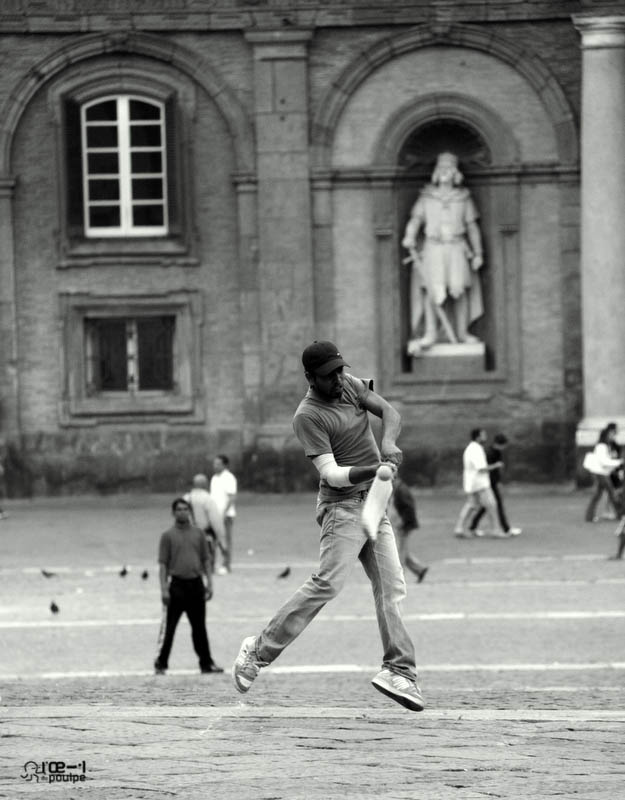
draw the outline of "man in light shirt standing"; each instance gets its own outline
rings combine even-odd
[[[491,487],[490,476],[491,470],[502,468],[502,461],[488,464],[484,445],[487,440],[487,432],[481,428],[476,428],[471,431],[471,441],[463,452],[463,488],[467,498],[456,523],[454,533],[457,538],[470,538],[478,533],[467,530],[467,523],[481,507],[485,509],[485,514],[490,526],[490,536],[497,538],[508,538],[509,534],[497,530],[495,515],[497,505],[495,497]]]
[[[234,501],[237,493],[237,480],[229,469],[229,459],[225,454],[219,454],[213,461],[214,472],[210,484],[210,495],[217,505],[224,521],[225,539],[222,549],[223,565],[217,570],[218,574],[224,575],[230,573],[231,569],[232,545],[232,534],[233,524],[236,513]]]
[[[218,549],[222,550],[224,546],[225,527],[222,514],[217,502],[213,499],[208,490],[209,483],[205,474],[198,474],[193,477],[192,488],[183,498],[190,506],[194,523],[199,528],[206,534],[211,560],[211,571],[214,571],[215,555]]]

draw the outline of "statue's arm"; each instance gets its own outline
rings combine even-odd
[[[483,264],[483,251],[480,230],[477,222],[473,221],[467,224],[467,235],[471,248],[472,256],[471,261],[471,265],[474,270],[480,269]]]
[[[472,254],[471,259],[471,265],[474,270],[480,269],[483,264],[483,249],[481,235],[477,220],[479,215],[471,196],[467,194],[464,213],[464,218],[466,229],[466,233],[471,249]]]
[[[412,208],[410,217],[405,229],[404,236],[402,240],[402,246],[407,249],[410,250],[415,248],[418,234],[422,223],[422,216],[420,203],[417,201]]]

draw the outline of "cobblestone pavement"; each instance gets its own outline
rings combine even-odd
[[[167,676],[153,676],[150,669],[160,614],[154,557],[159,532],[168,526],[168,498],[132,496],[10,503],[10,520],[0,523],[0,682],[0,797],[10,800],[30,795],[70,798],[284,800],[490,798],[615,798],[621,796],[625,769],[621,755],[625,717],[625,565],[605,559],[614,546],[613,523],[583,525],[584,495],[561,488],[538,492],[523,487],[509,490],[508,507],[525,532],[515,541],[457,541],[449,533],[462,498],[453,492],[419,496],[422,529],[415,544],[432,569],[423,585],[410,581],[403,610],[414,639],[427,708],[422,714],[410,713],[375,691],[369,684],[381,657],[369,586],[358,568],[344,591],[243,697],[233,690],[228,670],[243,636],[255,632],[313,569],[317,552],[311,496],[243,497],[235,534],[238,551],[233,574],[215,579],[216,597],[207,607],[208,627],[216,660],[227,669],[224,675],[199,675],[186,621],[181,622]],[[49,613],[51,598],[61,607],[57,616]],[[286,564],[292,568],[286,579],[276,577]]]

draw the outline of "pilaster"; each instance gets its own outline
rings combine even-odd
[[[260,332],[263,355],[263,371],[264,423],[283,418],[302,386],[301,352],[315,334],[322,336],[324,331],[314,331],[314,295],[311,204],[309,162],[308,73],[308,43],[312,35],[308,30],[267,30],[246,33],[246,39],[252,45],[254,58],[255,122],[257,139],[258,261]]]
[[[574,16],[575,24],[581,35],[582,61],[581,256],[581,281],[584,389],[584,418],[578,427],[577,444],[583,447],[592,437],[595,442],[598,425],[623,413],[625,393],[625,362],[622,355],[625,338],[625,227],[622,220],[625,206],[625,23],[625,15],[601,16]]]
[[[13,199],[15,182],[11,177],[0,177],[0,255],[0,435],[6,439],[16,439],[20,434],[19,403],[19,377],[17,369],[17,325],[13,223]]]

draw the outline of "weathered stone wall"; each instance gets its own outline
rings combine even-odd
[[[4,352],[3,369],[17,372],[17,418],[7,415],[13,401],[7,381],[0,388],[1,433],[10,444],[6,465],[10,493],[48,493],[183,488],[194,471],[208,471],[215,452],[228,452],[243,487],[274,491],[310,488],[316,479],[290,429],[290,415],[306,386],[296,356],[309,337],[336,338],[356,374],[371,378],[403,413],[407,479],[426,485],[457,479],[468,431],[477,424],[510,435],[511,479],[560,479],[573,473],[573,432],[581,403],[577,178],[558,179],[557,136],[541,99],[522,74],[483,51],[444,45],[447,25],[459,22],[539,57],[575,115],[579,108],[580,57],[578,37],[569,19],[571,3],[377,3],[367,11],[329,2],[320,7],[313,23],[306,9],[292,4],[254,5],[254,13],[276,21],[276,43],[285,29],[310,26],[310,39],[296,37],[276,55],[271,42],[258,40],[239,5],[177,1],[175,20],[153,5],[127,0],[82,10],[63,0],[39,3],[37,18],[16,2],[0,9],[0,108],[16,108],[15,91],[39,87],[25,105],[15,130],[3,130],[3,141],[12,143],[2,179],[16,179],[10,207],[13,229],[17,364]],[[372,167],[379,132],[397,107],[419,93],[454,90],[493,104],[517,136],[523,163],[553,161],[554,176],[519,183],[518,296],[519,329],[517,383],[497,386],[478,399],[420,396],[420,386],[393,382],[379,367],[390,358],[381,327],[379,270],[397,270],[396,262],[377,260],[376,201],[366,176],[360,185],[329,184],[325,211],[311,203],[306,190],[324,132],[314,128],[342,75],[381,41],[388,40],[389,59],[352,88],[329,146],[335,168]],[[63,47],[69,52],[87,34],[128,30],[150,30],[154,54],[133,55],[131,43],[87,59],[84,65],[151,71],[176,81],[194,98],[194,117],[189,122],[191,227],[197,264],[91,264],[59,269],[58,150],[51,86],[64,70],[45,80],[32,69]],[[61,293],[82,292],[128,295],[185,289],[201,296],[201,375],[197,376],[199,411],[194,418],[67,421],[59,411],[63,400]],[[440,43],[393,54],[392,37],[439,20]],[[245,120],[252,163],[241,165],[241,144],[219,106],[220,86]],[[205,89],[199,64],[212,72],[214,90]],[[9,296],[7,266],[1,261],[0,290]],[[82,66],[68,57],[67,73]],[[239,181],[247,180],[243,201]]]

